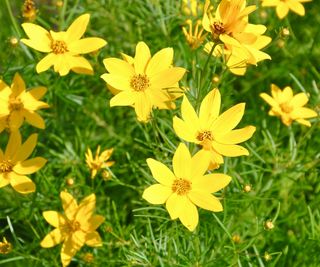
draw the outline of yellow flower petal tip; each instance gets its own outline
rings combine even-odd
[[[283,1],[275,0],[262,0],[262,6],[265,7],[275,7],[277,16],[281,19],[285,18],[288,14],[290,10],[295,13],[301,16],[305,16],[305,9],[302,3],[306,2],[310,2],[313,0],[287,0]]]
[[[67,192],[61,191],[60,196],[65,214],[61,214],[55,211],[47,211],[43,212],[43,216],[49,224],[55,227],[55,229],[45,236],[40,245],[45,248],[49,248],[61,243],[63,243],[61,250],[61,261],[64,267],[65,266],[69,265],[74,255],[85,245],[96,247],[102,246],[102,241],[100,235],[96,230],[104,221],[104,217],[93,214],[96,203],[96,197],[94,193],[85,198],[78,204],[71,194]]]
[[[107,84],[111,92],[115,95],[110,101],[110,106],[130,106],[134,108],[139,121],[147,123],[150,119],[152,108],[167,109],[171,109],[175,108],[174,100],[184,94],[184,91],[179,87],[178,83],[182,78],[186,71],[184,68],[172,66],[173,56],[173,48],[164,48],[152,56],[149,47],[143,42],[139,42],[136,46],[136,52],[134,57],[123,55],[124,59],[108,58],[103,61],[108,73],[103,74],[101,77]]]
[[[85,32],[90,19],[90,14],[84,14],[77,18],[66,31],[56,32],[52,30],[48,31],[40,26],[30,23],[23,23],[22,27],[29,39],[20,39],[24,44],[36,50],[48,54],[36,65],[36,71],[39,73],[46,71],[52,66],[54,67],[54,71],[59,73],[62,76],[67,75],[71,70],[77,73],[88,74],[92,74],[93,70],[91,64],[81,55],[97,51],[108,43],[101,38],[95,37],[81,38]]]
[[[309,108],[303,107],[308,103],[309,99],[307,94],[303,92],[294,95],[291,87],[287,86],[282,91],[277,85],[271,84],[271,96],[265,93],[261,93],[260,97],[271,106],[269,113],[272,116],[276,116],[280,118],[283,124],[290,126],[294,120],[295,121],[303,125],[310,127],[311,125],[310,121],[307,120],[318,116],[317,112]]]
[[[210,162],[210,156],[202,151],[200,151],[192,157],[188,149],[185,144],[181,143],[178,147],[174,154],[172,162],[173,168],[172,172],[167,166],[160,162],[151,158],[147,159],[147,163],[154,178],[158,183],[151,186],[144,190],[142,197],[151,204],[165,204],[171,219],[173,220],[178,218],[181,222],[188,230],[193,231],[196,229],[199,219],[197,206],[201,208],[215,212],[221,212],[223,208],[219,200],[212,194],[224,188],[230,183],[231,179],[228,175],[222,174],[205,174]]]

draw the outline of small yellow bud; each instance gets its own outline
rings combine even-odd
[[[246,184],[246,186],[245,184],[243,188],[244,192],[248,193],[252,190],[252,186],[250,184]]]
[[[281,39],[280,38],[277,42],[277,46],[280,48],[283,48],[285,45],[285,41]]]
[[[260,17],[263,19],[266,19],[268,17],[268,13],[264,10],[263,9],[260,13]]]
[[[63,2],[62,0],[57,0],[55,3],[56,6],[58,7],[62,7],[64,3]]]
[[[82,257],[83,260],[88,263],[93,263],[94,259],[94,255],[91,253],[85,253]]]
[[[0,254],[7,254],[11,252],[12,250],[12,245],[11,243],[7,241],[5,237],[3,237],[3,242],[0,242]]]
[[[266,260],[264,261],[269,261],[273,258],[272,257],[268,252],[265,252],[263,258]]]
[[[15,47],[18,45],[19,41],[16,37],[14,37],[14,36],[10,38],[9,41],[12,46]]]
[[[240,235],[238,234],[234,234],[232,237],[233,242],[237,244],[239,244],[241,240]]]
[[[281,32],[281,34],[285,37],[289,36],[290,34],[290,32],[288,28],[283,28]]]
[[[68,178],[66,181],[67,185],[69,186],[73,186],[74,184],[74,179],[72,178]]]
[[[271,220],[267,220],[264,225],[264,226],[266,230],[271,230],[275,227],[273,222]]]
[[[220,79],[218,75],[214,75],[212,79],[212,83],[219,83]]]
[[[103,181],[104,180],[106,181],[111,180],[112,177],[109,171],[105,170],[102,172]]]

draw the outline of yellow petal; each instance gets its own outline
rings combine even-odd
[[[53,66],[57,58],[55,54],[51,53],[49,54],[40,60],[36,66],[36,70],[38,74],[39,73],[43,72],[47,70],[52,66]]]
[[[280,102],[287,102],[291,101],[291,100],[293,97],[293,92],[291,88],[292,87],[286,86],[283,90],[279,97]]]
[[[10,182],[9,179],[7,179],[3,173],[0,173],[0,188],[7,186]]]
[[[297,122],[308,127],[311,127],[311,123],[307,120],[303,119],[296,119]]]
[[[304,106],[308,101],[309,100],[307,94],[306,94],[302,92],[300,93],[299,93],[293,96],[293,97],[289,104],[291,106],[294,108],[296,108]]]
[[[29,124],[41,129],[44,129],[45,127],[45,123],[43,119],[40,115],[35,112],[25,110],[23,114],[24,114],[26,120]]]
[[[276,8],[276,12],[279,18],[282,19],[286,16],[287,16],[288,12],[289,12],[289,8],[287,4],[283,2],[280,1],[277,6]]]
[[[216,212],[219,212],[223,210],[223,208],[220,202],[217,198],[212,195],[208,193],[200,192],[192,190],[188,194],[188,198],[196,205],[204,209]]]
[[[44,239],[40,242],[41,247],[45,248],[49,248],[55,246],[63,241],[64,238],[60,230],[61,229],[55,229],[52,231],[44,237]]]
[[[201,121],[201,126],[205,128],[208,124],[210,124],[212,120],[219,116],[221,101],[221,97],[220,93],[218,89],[213,89],[213,90],[209,92],[203,100],[200,107],[199,115],[200,123]]]
[[[60,194],[61,201],[62,203],[63,209],[66,215],[69,220],[74,220],[76,212],[78,211],[78,206],[76,201],[70,193],[63,191]]]
[[[104,81],[114,88],[122,91],[123,90],[133,91],[130,85],[130,77],[125,76],[121,76],[119,73],[118,75],[112,74],[104,74],[100,76]]]
[[[81,223],[83,221],[88,221],[92,216],[95,208],[96,202],[96,198],[95,194],[90,194],[90,195],[84,198],[79,205],[79,207],[75,218],[76,218],[77,221]]]
[[[267,94],[265,93],[261,93],[260,96],[263,100],[267,102],[270,106],[274,107],[278,107],[279,103],[278,105],[278,101],[277,103],[276,100]]]
[[[277,6],[277,5],[279,2],[279,0],[263,0],[262,2],[262,6],[266,7],[269,6]]]
[[[71,70],[75,72],[75,73],[91,75],[93,74],[93,69],[91,65],[88,60],[81,56],[73,56],[69,57],[69,63]]]
[[[210,3],[210,1],[208,0],[206,0],[204,7],[204,14],[202,20],[202,25],[204,29],[208,32],[211,32],[211,23],[209,18],[207,14]]]
[[[36,188],[35,184],[27,177],[22,175],[19,175],[13,172],[8,173],[8,174],[10,181],[11,186],[18,192],[22,194],[28,194],[34,192],[35,192]]]
[[[171,188],[163,185],[161,184],[150,185],[147,189],[144,190],[142,197],[150,203],[153,204],[161,204],[165,203],[171,194],[173,193]]]
[[[82,37],[85,32],[90,19],[90,15],[88,14],[84,14],[75,19],[74,21],[69,27],[66,32],[67,36],[67,42],[69,43],[73,41],[78,40]]]
[[[136,95],[135,105],[134,106],[137,117],[139,121],[145,122],[149,121],[152,108],[152,104],[148,95],[144,92],[137,94]]]
[[[175,193],[173,193],[167,200],[166,204],[166,208],[169,214],[171,219],[173,220],[179,217],[180,213],[180,201],[184,201],[181,199],[184,198],[180,196]]]
[[[157,73],[165,70],[169,68],[172,64],[173,58],[173,54],[174,52],[172,48],[164,48],[156,53],[150,60],[147,67],[146,72],[147,76],[150,77],[154,76]]]
[[[22,145],[17,152],[14,158],[13,159],[14,162],[17,162],[26,160],[32,153],[37,143],[38,134],[32,134]]]
[[[216,173],[212,173],[198,178],[193,181],[192,186],[192,190],[194,190],[198,192],[201,192],[214,193],[222,189],[227,186],[230,182],[231,181],[231,177],[227,175],[223,174]]]
[[[21,39],[21,43],[22,42],[32,48],[37,50],[41,52],[50,52],[52,51],[51,46],[51,41],[49,32],[40,26],[30,23],[24,23],[21,25],[27,35],[30,39],[31,40],[25,39]]]
[[[80,54],[84,54],[99,50],[101,48],[107,44],[107,42],[101,38],[94,37],[90,37],[88,38],[84,38],[71,43],[71,44],[68,45],[68,48],[71,53]]]
[[[192,162],[191,169],[191,174],[190,179],[192,180],[192,184],[195,180],[196,181],[207,171],[210,161],[211,157],[209,153],[208,153],[204,150],[201,149],[192,157],[191,162]]]
[[[86,238],[87,233],[81,230],[79,230],[77,231],[72,233],[72,245],[75,249],[80,250],[81,247],[85,244]]]
[[[134,59],[134,63],[135,71],[137,74],[144,74],[146,69],[146,67],[151,57],[150,51],[148,46],[143,42],[139,42],[136,47],[135,55]]]
[[[172,164],[173,162],[173,168],[175,176],[179,178],[189,178],[191,174],[191,166],[192,162],[190,153],[187,147],[184,143],[180,143],[173,157]]]
[[[239,129],[233,130],[225,134],[226,135],[215,136],[215,140],[219,143],[226,144],[237,144],[245,141],[251,138],[256,129],[254,126],[249,126]]]
[[[103,60],[103,63],[107,71],[112,74],[118,75],[122,75],[128,77],[130,77],[134,75],[135,74],[134,69],[132,66],[132,65],[125,61],[117,58],[107,58]]]
[[[11,131],[16,131],[22,126],[24,119],[24,112],[21,110],[16,110],[12,111],[9,117],[9,127]]]
[[[14,77],[13,82],[11,86],[12,92],[12,97],[18,97],[26,88],[25,83],[21,76],[20,77],[19,73],[16,73]]]
[[[99,215],[93,215],[87,222],[87,224],[83,223],[81,228],[88,232],[96,230],[104,221],[106,219],[103,216]]]
[[[150,76],[150,81],[151,87],[156,88],[164,88],[175,87],[175,84],[180,80],[181,80],[184,75],[186,71],[184,68],[177,67],[173,67],[157,73],[151,77]]]
[[[37,100],[41,99],[46,93],[47,92],[47,88],[42,86],[37,87],[33,88],[29,91],[29,94]]]
[[[148,167],[150,168],[152,175],[156,181],[163,185],[170,187],[172,184],[175,178],[175,176],[172,172],[167,166],[162,163],[151,158],[148,158],[147,161]]]
[[[46,164],[47,160],[41,157],[36,157],[31,159],[16,163],[16,164],[13,168],[14,171],[19,174],[26,175],[31,174],[36,172],[40,169]]]
[[[69,236],[64,242],[62,246],[61,253],[61,259],[63,266],[68,266],[70,263],[72,259],[77,252],[79,248],[74,247],[73,245],[72,236]]]
[[[54,63],[54,71],[59,73],[60,76],[64,76],[68,74],[71,69],[72,66],[71,65],[73,56],[70,55],[66,53],[64,54],[62,54],[56,55],[56,60]]]
[[[12,159],[17,152],[21,145],[21,135],[19,131],[13,131],[15,132],[11,132],[7,146],[5,152],[5,158],[8,159]]]
[[[56,228],[62,228],[67,222],[64,216],[56,211],[44,211],[42,214],[45,219],[48,223]]]
[[[249,155],[249,154],[248,150],[241,146],[237,145],[227,145],[218,143],[214,141],[212,143],[212,147],[219,153],[222,155],[230,157],[233,157],[245,155]]]
[[[85,244],[91,247],[98,247],[102,246],[102,240],[98,232],[95,231],[95,232],[88,233],[86,236],[86,239]]]
[[[189,142],[198,142],[198,140],[196,138],[197,132],[194,130],[196,130],[193,126],[192,124],[184,122],[184,121],[179,118],[175,116],[173,119],[173,128],[177,136],[182,139]]]
[[[180,213],[179,218],[182,224],[190,231],[194,231],[196,227],[198,224],[199,217],[198,215],[198,211],[195,205],[186,197],[184,197],[181,202],[180,205]]]
[[[192,126],[195,130],[196,131],[198,131],[200,127],[200,122],[198,117],[194,109],[186,96],[184,96],[181,106],[181,112],[182,118],[185,122]]]
[[[136,101],[136,95],[134,92],[130,91],[121,91],[121,92],[111,98],[110,102],[110,106],[112,107],[117,106],[129,106],[133,105]]]
[[[232,107],[223,113],[217,118],[213,124],[212,128],[214,133],[212,134],[216,133],[221,134],[226,133],[230,131],[236,127],[239,123],[244,115],[245,103],[241,103]]]
[[[294,12],[301,16],[304,16],[305,14],[305,10],[302,4],[297,1],[293,0],[294,1],[287,1],[287,4],[289,8],[290,9]]]
[[[303,107],[301,107],[293,110],[290,115],[292,118],[293,119],[300,119],[313,118],[318,116],[317,112],[311,109]]]

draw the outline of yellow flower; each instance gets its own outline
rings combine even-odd
[[[11,243],[7,241],[5,237],[3,237],[3,242],[0,242],[0,254],[7,254],[11,252],[12,250],[12,245]]]
[[[299,123],[309,127],[312,125],[307,119],[317,117],[317,113],[313,110],[305,107],[302,107],[309,101],[307,94],[302,92],[295,95],[294,96],[291,87],[287,86],[282,91],[277,85],[271,84],[271,96],[265,93],[261,93],[260,97],[264,100],[271,106],[271,110],[269,111],[269,115],[274,116],[280,117],[282,122],[287,126],[291,125],[293,121],[297,121]]]
[[[116,162],[112,161],[107,161],[111,156],[113,152],[113,148],[106,150],[105,150],[100,154],[100,146],[98,146],[95,157],[94,158],[90,148],[88,148],[86,155],[86,162],[88,166],[91,171],[91,176],[92,180],[96,175],[99,170],[105,168],[110,167]]]
[[[21,39],[22,42],[28,46],[43,53],[49,53],[37,64],[36,69],[38,73],[48,70],[54,64],[54,71],[59,73],[62,76],[67,75],[71,69],[72,70],[77,73],[93,74],[93,70],[91,64],[83,57],[79,55],[86,54],[97,50],[106,45],[106,41],[100,38],[92,37],[80,39],[83,35],[89,22],[90,16],[89,14],[84,14],[77,18],[66,31],[57,32],[50,30],[50,32],[35,24],[29,23],[23,23],[22,26],[27,35],[31,39]]]
[[[63,266],[68,266],[75,254],[80,250],[83,245],[87,245],[93,247],[97,247],[102,246],[102,241],[100,236],[96,229],[104,222],[104,217],[99,215],[93,215],[96,203],[96,198],[95,194],[91,194],[82,200],[79,205],[72,195],[66,192],[61,192],[60,195],[64,211],[64,215],[55,211],[46,211],[42,213],[46,221],[51,225],[55,227],[55,229],[45,236],[40,245],[45,248],[49,248],[63,242],[61,253],[61,259]]]
[[[182,0],[182,12],[187,15],[191,16],[196,17],[200,14],[203,8],[203,3],[199,2],[201,1],[193,0]]]
[[[195,229],[198,223],[198,212],[196,206],[208,210],[216,212],[222,211],[223,208],[218,198],[211,194],[216,192],[227,186],[231,180],[231,177],[224,174],[210,174],[204,175],[208,167],[209,159],[206,155],[198,152],[192,158],[188,149],[185,144],[180,143],[173,157],[172,163],[173,167],[173,172],[162,163],[151,158],[147,159],[147,163],[151,171],[154,178],[159,183],[146,188],[142,197],[152,204],[162,204],[166,203],[166,207],[172,220],[179,218],[182,224],[191,231]]]
[[[43,97],[47,90],[45,87],[37,87],[30,90],[26,92],[26,86],[23,80],[20,75],[16,73],[13,80],[11,87],[6,84],[0,79],[0,134],[5,128],[9,128],[12,131],[19,129],[25,120],[28,123],[38,128],[43,129],[45,128],[45,123],[41,116],[35,112],[39,109],[46,108],[50,106],[46,103],[38,100]]]
[[[149,120],[151,111],[153,107],[165,109],[174,108],[175,106],[169,103],[173,101],[173,97],[171,93],[182,91],[178,86],[178,82],[183,76],[186,70],[183,68],[171,66],[173,58],[173,48],[168,48],[162,49],[152,57],[148,46],[143,42],[139,42],[136,47],[135,57],[131,58],[124,55],[126,60],[114,58],[108,58],[103,61],[106,68],[109,73],[104,74],[100,77],[105,80],[109,86],[115,89],[115,93],[119,91],[110,101],[110,106],[133,106],[137,115],[139,121],[145,122]]]
[[[36,172],[44,166],[47,160],[41,157],[36,157],[31,159],[27,159],[32,153],[36,145],[38,134],[33,134],[27,139],[25,143],[21,144],[21,136],[19,131],[11,132],[9,139],[5,152],[0,149],[0,188],[7,186],[9,183],[13,188],[13,189],[22,194],[26,194],[34,192],[36,188],[35,184],[26,176]]]
[[[244,155],[249,155],[248,150],[238,144],[247,140],[252,136],[255,131],[255,126],[249,126],[239,129],[233,130],[239,123],[244,114],[245,103],[241,103],[236,105],[219,115],[221,102],[221,96],[218,89],[213,89],[203,100],[200,107],[199,116],[195,111],[186,97],[183,99],[181,108],[182,120],[176,116],[173,119],[173,127],[177,135],[184,140],[200,145],[202,147],[201,152],[210,155],[211,161],[210,169],[219,167],[219,165],[223,163],[223,156],[234,157]]]
[[[35,6],[35,4],[33,0],[25,0],[23,5],[22,16],[26,19],[24,20],[30,21],[34,21],[36,17],[37,10]]]
[[[305,16],[305,11],[304,7],[301,3],[307,2],[311,2],[313,0],[262,0],[262,6],[267,7],[276,7],[276,11],[277,15],[280,19],[282,19],[287,16],[287,15],[289,11],[290,10],[301,16]]]
[[[203,34],[203,29],[202,27],[200,31],[199,28],[200,26],[201,28],[201,21],[197,21],[194,28],[193,27],[192,19],[191,21],[190,19],[186,21],[186,22],[189,27],[189,31],[187,31],[186,27],[182,27],[182,30],[189,45],[192,49],[197,49],[203,42],[206,36],[206,34]]]

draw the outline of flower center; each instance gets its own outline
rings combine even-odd
[[[139,75],[134,75],[131,80],[130,83],[131,88],[136,91],[139,92],[146,90],[150,85],[150,82],[148,77],[144,74],[137,74]]]
[[[92,161],[91,163],[92,169],[97,169],[97,170],[101,168],[102,163],[99,161]]]
[[[186,195],[191,189],[191,185],[193,184],[189,181],[181,178],[177,179],[175,179],[172,185],[172,190],[175,194],[176,193],[181,196],[182,195]]]
[[[218,39],[219,35],[225,33],[226,31],[224,27],[224,24],[221,22],[217,22],[219,21],[215,22],[211,25],[211,29],[213,37],[213,39]]]
[[[23,104],[19,98],[10,98],[9,101],[9,109],[10,111],[19,110],[23,109],[24,105]]]
[[[207,141],[205,140],[212,141],[214,139],[211,131],[202,131],[204,132],[199,132],[196,138],[197,138],[197,140],[202,142],[203,141]]]
[[[81,226],[79,222],[75,220],[73,221],[69,221],[66,226],[68,232],[73,232],[77,231],[81,229]]]
[[[51,48],[54,54],[62,54],[66,52],[68,52],[67,44],[63,41],[59,40],[53,40],[51,44]]]
[[[13,165],[11,162],[11,160],[2,160],[4,161],[0,162],[0,173],[6,173],[12,171]]]
[[[280,103],[280,107],[284,113],[290,113],[293,109],[291,106],[286,103],[282,103],[281,105]]]

